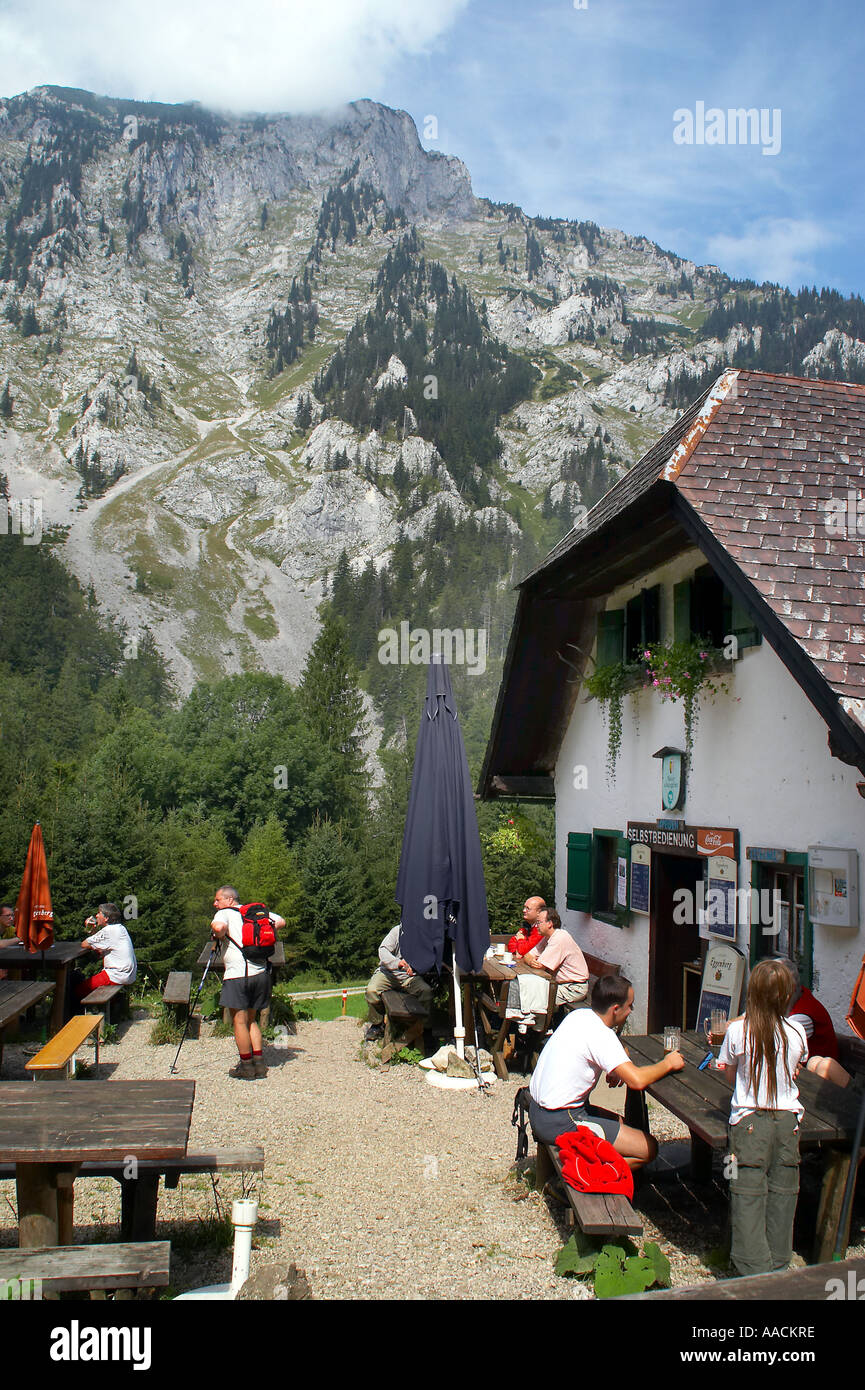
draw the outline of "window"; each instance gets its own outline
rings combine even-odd
[[[760,644],[761,633],[743,607],[732,597],[709,565],[705,565],[696,570],[693,577],[674,586],[674,641],[688,641],[691,637],[702,639],[712,646],[722,648],[730,634],[736,637],[739,649]]]
[[[798,963],[802,984],[810,988],[813,975],[813,929],[807,913],[806,855],[788,850],[784,866],[756,862],[752,864],[751,892],[759,895],[751,916],[760,919],[751,923],[751,967],[761,959],[777,957],[790,957]]]
[[[649,644],[660,640],[660,603],[661,585],[656,585],[649,589],[643,589],[628,602],[625,608],[604,612],[598,618],[597,666],[602,666],[622,662],[630,664],[639,661],[642,650]]]
[[[570,832],[567,839],[567,867],[566,906],[571,910],[588,912],[597,919],[622,928],[629,922],[628,899],[630,888],[630,843],[618,830],[595,830],[591,833]],[[620,903],[620,883],[623,884],[624,903]]]

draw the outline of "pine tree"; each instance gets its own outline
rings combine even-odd
[[[13,400],[11,394],[9,381],[7,380],[0,395],[0,416],[7,420],[11,418],[13,411]]]
[[[362,694],[357,683],[357,673],[351,656],[344,622],[331,612],[326,612],[319,635],[310,652],[298,692],[301,710],[313,734],[335,759],[334,775],[339,796],[344,798],[347,819],[363,815],[366,809],[367,770],[363,745],[369,733]]]
[[[301,880],[304,902],[309,910],[296,936],[298,963],[325,970],[336,979],[365,974],[373,963],[378,929],[370,923],[367,906],[368,884],[361,856],[339,826],[328,820],[316,820],[305,837],[301,849]]]

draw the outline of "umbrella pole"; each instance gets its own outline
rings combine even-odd
[[[463,1060],[465,1055],[465,1028],[463,1022],[462,997],[462,991],[460,970],[454,952],[453,963],[454,993],[454,1005],[455,1027],[454,1032],[457,1055]]]

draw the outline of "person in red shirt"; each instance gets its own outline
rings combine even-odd
[[[829,1013],[808,988],[801,985],[798,967],[791,958],[783,958],[782,963],[793,977],[795,983],[794,996],[788,1011],[788,1017],[803,1028],[808,1041],[808,1052],[807,1069],[839,1086],[846,1087],[850,1081],[850,1075],[838,1061],[839,1051],[836,1036]]]
[[[531,950],[543,940],[542,935],[537,926],[537,920],[541,912],[545,910],[545,901],[540,897],[534,896],[526,900],[523,910],[523,924],[510,939],[507,946],[509,952],[522,956]]]

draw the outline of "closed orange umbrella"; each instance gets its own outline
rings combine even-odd
[[[44,843],[40,824],[36,823],[33,829],[20,890],[16,905],[16,934],[27,950],[33,953],[50,948],[54,941],[53,915]]]

